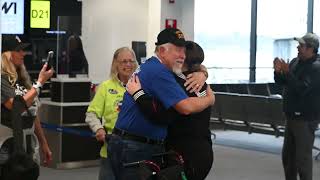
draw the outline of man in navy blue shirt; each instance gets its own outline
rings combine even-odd
[[[159,100],[167,109],[172,107],[181,114],[187,115],[191,113],[199,112],[213,104],[214,100],[213,92],[208,85],[206,97],[188,97],[182,88],[176,81],[172,72],[179,72],[184,62],[185,56],[185,41],[183,33],[178,29],[172,28],[168,28],[159,33],[156,44],[155,55],[149,59],[137,69],[136,73],[141,81],[142,87],[146,93]],[[129,179],[133,180],[140,179],[138,170],[135,168],[126,168],[123,164],[144,160],[152,160],[152,154],[164,153],[163,141],[167,134],[167,126],[154,124],[141,113],[132,96],[126,92],[124,96],[122,107],[112,135],[108,144],[108,152],[116,178],[121,180]]]

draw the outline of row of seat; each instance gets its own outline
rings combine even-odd
[[[269,96],[275,94],[282,94],[282,87],[274,83],[243,83],[241,84],[211,84],[212,89],[216,92],[225,92],[243,94],[247,94],[256,95]]]
[[[224,126],[224,128],[241,130],[246,131],[250,133],[254,132],[268,134],[273,134],[277,136],[282,135],[283,131],[284,121],[284,117],[282,111],[282,99],[280,98],[269,96],[264,96],[244,94],[217,92],[215,94],[216,101],[211,113],[212,121]]]
[[[226,129],[231,129],[236,130],[245,131],[249,133],[254,133],[271,134],[277,136],[283,136],[284,132],[285,117],[282,111],[282,96],[267,96],[244,94],[221,92],[215,92],[215,103],[212,109],[211,118],[211,122],[215,125],[219,125]],[[315,157],[315,159],[320,159],[320,151]],[[320,149],[319,147],[314,146],[315,150],[319,151]]]

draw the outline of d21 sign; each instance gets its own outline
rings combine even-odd
[[[50,28],[50,1],[31,1],[30,22],[30,27],[33,28]]]

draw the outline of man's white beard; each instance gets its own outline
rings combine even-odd
[[[173,68],[172,66],[172,71],[176,74],[178,74],[176,75],[182,74],[182,68],[183,64],[178,63],[174,63]]]

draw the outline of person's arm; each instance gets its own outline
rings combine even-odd
[[[209,106],[214,104],[215,98],[213,92],[208,84],[207,89],[207,95],[203,97],[189,97],[180,101],[176,104],[174,105],[174,109],[179,113],[183,115],[188,115],[192,113],[200,112],[201,111]],[[127,89],[129,94],[133,94],[133,93],[138,91],[141,87],[140,82],[138,76],[134,75],[129,81],[127,85]],[[138,82],[139,83],[134,83],[134,82]]]
[[[97,141],[102,142],[106,141],[105,140],[105,137],[107,133],[104,128],[102,122],[103,124],[102,119],[103,111],[105,106],[106,96],[107,88],[105,87],[103,83],[97,88],[97,89],[96,93],[87,110],[86,115],[85,121],[89,126],[90,128],[95,134]]]
[[[314,89],[320,89],[320,64],[315,64],[315,65],[306,71],[302,78],[299,78],[295,76],[292,72],[289,72],[287,75],[287,86],[295,91],[298,95],[303,96],[307,94]]]
[[[208,107],[208,106],[213,105],[215,101],[215,97],[209,85],[207,85],[207,91],[206,89],[207,95],[203,97],[190,97],[182,100],[177,103],[174,107],[179,113],[184,115],[188,115],[192,113],[196,113],[201,111]]]
[[[101,122],[101,121],[94,112],[87,112],[86,115],[85,121],[89,126],[94,133],[95,131],[95,136],[97,140],[97,141],[102,142],[106,141],[105,140],[106,132]]]
[[[34,86],[23,96],[24,101],[25,100],[27,107],[31,106],[35,98],[36,96],[37,98],[39,89]],[[53,69],[46,71],[47,64],[45,64],[42,68],[39,74],[37,82],[38,82],[42,85],[53,75],[54,71]],[[6,108],[10,110],[12,109],[13,101],[13,97],[10,98],[3,102],[3,104]]]
[[[278,85],[283,85],[287,84],[287,75],[286,77],[287,70],[285,66],[287,66],[283,59],[281,59],[277,57],[276,57],[273,62],[274,72],[274,77],[275,83],[280,84]]]
[[[286,85],[291,89],[295,91],[297,95],[303,96],[311,91],[311,90],[320,86],[320,65],[318,64],[314,64],[312,68],[311,68],[307,70],[302,78],[298,78],[290,69],[295,67],[299,63],[299,59],[295,58],[289,63],[291,64],[285,63],[285,61],[281,59],[279,60],[275,59],[274,63],[275,73],[275,82],[279,84]]]
[[[200,69],[196,72],[190,73],[187,77],[186,81],[184,85],[187,88],[185,89],[191,93],[194,92],[199,92],[203,86],[208,77],[208,74],[207,69],[204,65],[200,65]]]
[[[134,99],[140,111],[146,116],[148,120],[155,124],[162,125],[168,125],[169,121],[175,118],[173,117],[177,115],[177,113],[173,108],[165,109],[165,107],[158,101],[144,92],[142,88],[141,90],[141,85],[138,77],[134,74],[129,80],[126,86],[127,91]]]
[[[36,117],[34,124],[35,125],[35,129],[34,131],[39,141],[42,154],[44,162],[43,160],[43,162],[45,166],[49,165],[52,160],[52,153],[49,147],[47,140],[45,136],[42,128],[41,125],[40,121],[38,117]]]

